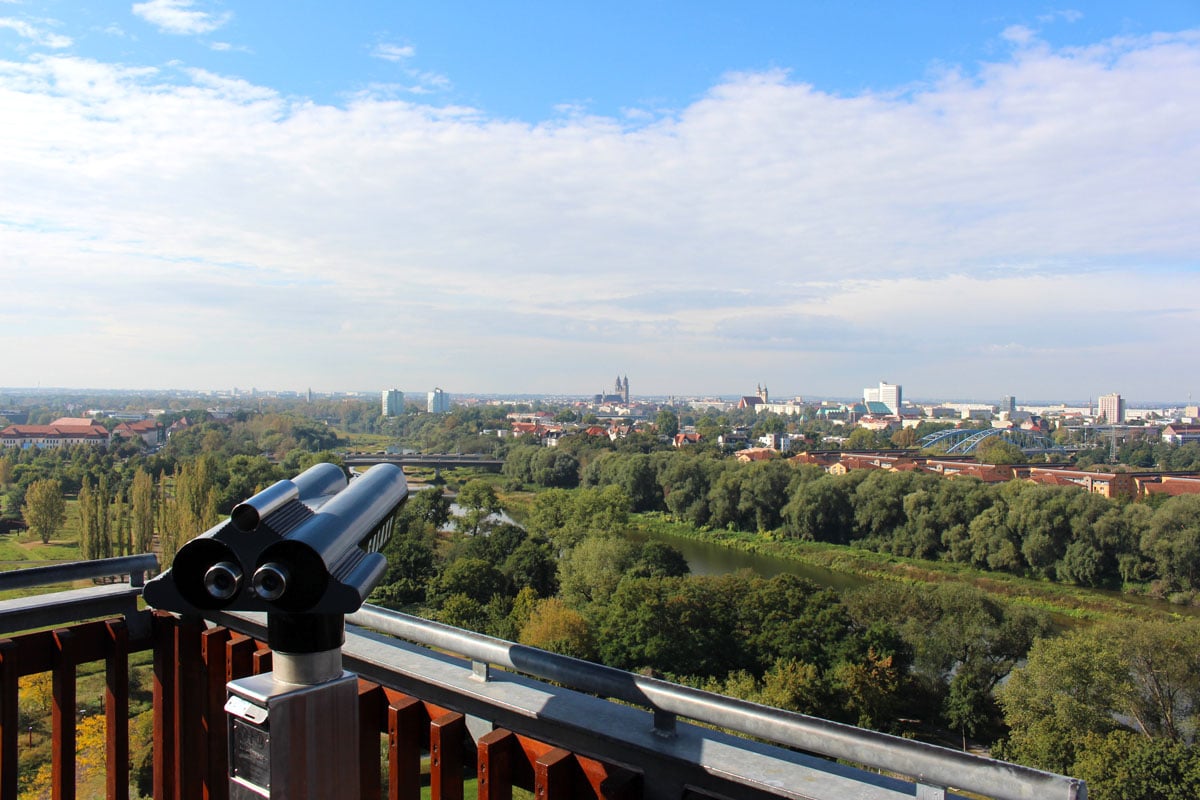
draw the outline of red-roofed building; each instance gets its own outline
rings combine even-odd
[[[1188,494],[1200,494],[1200,475],[1175,475],[1147,474],[1145,475],[1134,475],[1134,481],[1137,488],[1137,495],[1139,499],[1155,496],[1176,496]]]
[[[14,447],[23,449],[28,447],[53,448],[82,444],[107,445],[110,440],[109,432],[101,425],[90,420],[87,425],[11,425],[0,431],[0,446],[5,448]]]
[[[147,447],[153,447],[163,443],[165,436],[165,429],[156,420],[144,420],[136,422],[127,422],[118,424],[111,434],[115,437],[119,436],[129,438],[140,437]]]
[[[1049,485],[1074,485],[1108,498],[1123,497],[1133,498],[1136,490],[1132,474],[1121,473],[1090,471],[1064,467],[1029,467],[1028,481]]]
[[[1189,442],[1200,441],[1200,425],[1177,423],[1173,423],[1168,425],[1162,430],[1161,437],[1164,442],[1175,444],[1184,444]]]
[[[976,478],[986,483],[999,483],[1011,480],[1015,472],[1011,466],[1005,465],[982,464],[973,461],[963,460],[923,459],[921,466],[924,471],[941,475],[948,478],[959,477],[971,477]]]
[[[745,463],[769,460],[778,457],[779,453],[775,449],[764,447],[753,447],[738,451],[734,454],[736,459],[740,462]]]

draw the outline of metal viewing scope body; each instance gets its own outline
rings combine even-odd
[[[170,568],[146,584],[143,595],[151,607],[182,613],[228,610],[342,615],[356,611],[386,571],[386,558],[380,551],[389,541],[396,516],[409,493],[402,469],[390,464],[378,464],[350,482],[339,466],[321,462],[290,480],[281,480],[236,506],[228,519],[181,546]]]
[[[409,492],[403,472],[393,464],[378,464],[350,482],[340,467],[322,462],[290,480],[282,480],[236,506],[228,519],[181,546],[170,568],[146,584],[142,594],[150,606],[179,613],[200,614],[222,610],[267,612],[267,639],[273,654],[271,671],[227,683],[227,737],[229,800],[314,800],[359,796],[358,678],[340,665],[345,614],[356,612],[386,571],[386,557],[380,552],[390,539],[397,515]]]

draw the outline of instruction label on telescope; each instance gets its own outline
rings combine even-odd
[[[271,785],[271,775],[269,753],[270,736],[268,730],[232,717],[231,736],[232,740],[231,765],[232,776],[254,786],[269,790]]]
[[[269,791],[271,786],[270,753],[270,733],[267,725],[268,709],[232,694],[228,699],[224,709],[230,716],[230,776],[254,787]]]

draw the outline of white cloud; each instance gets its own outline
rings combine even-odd
[[[371,53],[373,57],[393,62],[399,62],[407,60],[411,58],[415,55],[415,49],[411,46],[404,46],[388,43],[382,43],[375,46]]]
[[[10,18],[0,18],[0,29],[9,29],[18,35],[36,45],[58,50],[72,47],[73,41],[70,37],[52,32],[43,27],[39,27],[27,21]]]
[[[1072,24],[1084,19],[1084,14],[1078,10],[1072,9],[1064,9],[1049,12],[1038,16],[1038,21],[1044,23],[1051,23],[1060,19]]]
[[[894,95],[830,96],[776,73],[734,74],[686,109],[637,124],[575,112],[538,125],[491,119],[473,109],[412,104],[381,88],[340,108],[295,100],[239,79],[191,69],[183,86],[166,73],[49,56],[0,66],[0,210],[0,269],[22,299],[0,310],[6,384],[130,384],[150,373],[156,385],[370,388],[382,383],[471,389],[592,390],[598,374],[629,371],[637,393],[732,391],[770,377],[773,390],[839,395],[887,373],[919,397],[968,383],[981,393],[1085,397],[1125,380],[1148,393],[1182,397],[1200,362],[1189,347],[1197,321],[1200,196],[1200,110],[1200,35],[1192,32],[1057,51],[1032,43],[970,78],[950,71],[936,84]],[[19,330],[53,346],[75,342],[135,357],[138,372],[126,380],[101,359],[94,374],[61,373],[10,338]]]
[[[150,0],[132,5],[131,12],[166,33],[182,35],[196,35],[210,33],[222,27],[232,19],[232,13],[228,12],[217,14],[193,9],[194,4],[193,0]]]
[[[403,83],[373,84],[368,91],[375,96],[390,97],[400,95],[426,96],[444,92],[451,88],[451,82],[446,76],[428,71],[407,67],[401,70],[409,81]],[[399,64],[410,61],[417,54],[414,47],[407,45],[399,45],[391,43],[379,43],[371,51],[371,57]]]

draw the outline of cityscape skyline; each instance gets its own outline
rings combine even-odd
[[[610,401],[609,396],[581,391],[527,392],[486,392],[465,390],[384,389],[344,388],[317,392],[310,388],[258,387],[181,388],[147,387],[130,388],[80,387],[0,387],[0,401],[7,395],[42,395],[59,393],[74,396],[91,393],[103,395],[172,395],[177,396],[249,398],[280,397],[285,398],[356,397],[368,402],[381,403],[381,416],[391,416],[401,412],[402,404],[412,404],[426,409],[436,391],[453,406],[463,399],[474,401],[481,399],[494,400],[602,403],[615,402],[632,404],[645,403],[656,404],[673,399],[682,402],[710,399],[732,402],[747,396],[749,392],[736,390],[688,394],[680,393],[628,394],[628,400]],[[1178,408],[1195,405],[1192,397],[1130,397],[1118,392],[1092,397],[1063,396],[1055,397],[1035,395],[1028,398],[1004,395],[997,399],[957,394],[943,395],[903,395],[903,406],[927,406],[941,403],[995,406],[1000,411],[1022,407],[1064,406],[1068,408],[1093,407],[1100,414],[1106,397],[1119,398],[1120,406],[1133,409]],[[904,386],[881,382],[879,388],[867,387],[858,393],[812,394],[793,392],[772,393],[771,400],[787,402],[797,399],[806,404],[876,400],[884,386],[899,392],[893,397],[899,398]],[[757,387],[760,398],[767,387],[760,383]],[[439,400],[439,409],[446,409],[445,400]]]
[[[1200,27],[1200,6],[1168,0],[1049,12],[1038,2],[931,3],[900,11],[882,0],[843,8],[790,3],[537,6],[407,8],[365,1],[354,12],[292,4],[158,0],[119,5],[33,0],[0,4],[0,182],[0,274],[6,286],[0,316],[3,382],[23,387],[264,386],[375,391],[390,385],[469,387],[481,394],[603,390],[595,375],[630,372],[640,396],[701,395],[769,382],[777,392],[839,397],[891,375],[922,397],[1065,397],[1191,398],[1200,362],[1190,342],[1200,320],[1200,192]]]

